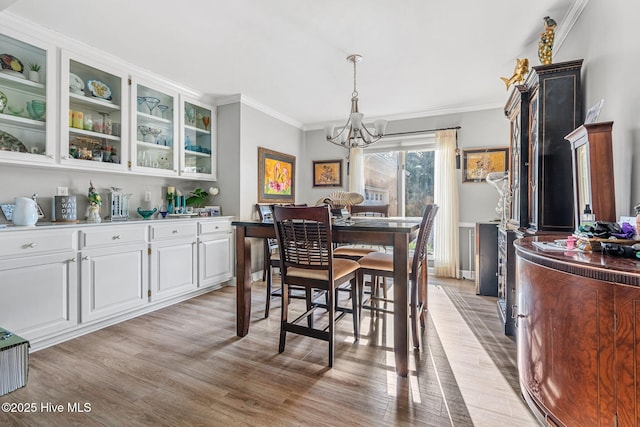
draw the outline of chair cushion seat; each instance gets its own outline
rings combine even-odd
[[[361,268],[366,269],[377,270],[382,271],[393,272],[393,254],[377,252],[373,252],[365,256],[357,261]],[[408,261],[408,271],[411,272],[411,261]]]
[[[346,259],[333,259],[333,277],[335,281],[342,277],[359,269],[360,265],[354,261]],[[292,277],[298,277],[319,280],[328,280],[328,271],[324,270],[317,270],[293,267],[290,267],[287,271],[287,276]]]
[[[343,246],[336,248],[333,252],[334,256],[364,256],[370,253],[379,251],[376,248],[364,246],[359,246],[349,245],[347,246]]]

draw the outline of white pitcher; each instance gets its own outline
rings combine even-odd
[[[35,225],[38,220],[38,212],[37,208],[36,203],[33,199],[25,197],[15,197],[15,207],[13,211],[12,218],[13,223],[18,226],[31,226]]]

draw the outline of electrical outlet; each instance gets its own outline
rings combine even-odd
[[[146,191],[144,194],[144,201],[147,202],[151,202],[152,195],[150,191]]]
[[[61,196],[68,196],[68,187],[57,187],[57,190],[56,195]]]

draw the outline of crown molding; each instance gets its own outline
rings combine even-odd
[[[575,0],[572,4],[570,8],[558,27],[555,33],[555,47],[552,51],[557,52],[562,45],[588,3],[590,0]]]
[[[425,111],[421,111],[387,116],[368,117],[365,121],[368,123],[378,119],[383,119],[389,121],[399,121],[404,120],[424,118],[444,115],[466,113],[470,112],[487,110],[499,108],[503,108],[505,104],[499,103],[494,104],[489,104],[443,109]],[[333,123],[337,126],[343,126],[344,121],[339,122],[335,121],[333,122],[324,122],[311,124],[304,127],[304,131],[308,131],[322,129],[329,123]]]
[[[235,94],[233,95],[225,96],[216,98],[216,105],[218,106],[239,103],[249,106],[270,116],[294,127],[304,131],[305,129],[304,125],[298,121],[267,106],[243,94]]]

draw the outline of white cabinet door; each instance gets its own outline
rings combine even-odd
[[[216,163],[217,153],[215,108],[213,107],[185,97],[181,97],[180,116],[182,127],[180,149],[180,172],[181,176],[205,180],[216,180]]]
[[[81,321],[84,323],[100,319],[142,306],[148,302],[148,267],[149,263],[146,244],[138,244],[108,247],[81,252]]]
[[[232,233],[226,233],[201,237],[199,238],[198,257],[199,257],[198,286],[203,287],[218,284],[230,279],[233,275],[232,254]]]
[[[158,241],[151,244],[151,273],[150,277],[151,289],[151,301],[155,301],[177,295],[196,288],[196,282],[197,278],[196,273],[197,250],[195,237],[181,239],[170,239],[162,241]]]
[[[5,328],[29,340],[45,337],[73,327],[78,323],[78,265],[75,252],[67,252],[57,254],[0,260],[0,325]]]
[[[0,74],[0,161],[12,163],[45,164],[54,164],[56,151],[55,119],[57,112],[55,107],[56,95],[56,50],[53,45],[24,33],[11,30],[10,26],[5,26],[0,37],[3,64],[10,67]],[[31,66],[40,68],[36,76],[30,74]]]

